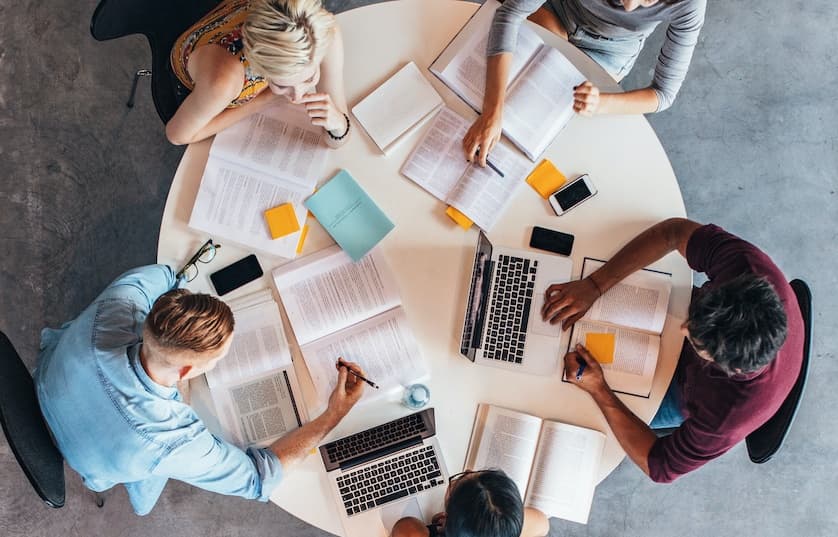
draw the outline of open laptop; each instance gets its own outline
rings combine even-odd
[[[434,408],[429,408],[320,446],[319,450],[340,515],[346,537],[387,537],[395,521],[402,516],[416,516],[428,521],[437,512],[442,510],[449,477],[435,433]]]
[[[554,374],[560,362],[560,326],[547,324],[541,318],[541,308],[544,302],[544,293],[551,284],[569,282],[572,272],[572,261],[568,258],[500,247],[496,249],[481,230],[479,236],[475,256],[461,343],[461,353],[473,362],[539,375]]]

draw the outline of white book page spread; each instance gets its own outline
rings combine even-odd
[[[662,332],[667,313],[672,284],[670,274],[646,270],[639,270],[630,275],[603,294],[592,306],[585,316],[588,320],[604,322],[659,334]],[[587,258],[584,263],[582,279],[602,266],[604,262]]]
[[[282,326],[282,322],[278,306],[271,296],[270,291],[255,294],[267,299],[257,303],[235,308],[235,303],[231,304],[235,321],[233,340],[228,354],[220,360],[214,369],[206,373],[207,383],[211,389],[224,385],[231,385],[244,379],[249,378],[291,365],[291,353]]]
[[[529,161],[500,141],[492,151],[488,160],[504,174],[503,178],[489,166],[483,168],[475,164],[469,165],[464,175],[449,194],[446,202],[464,214],[483,230],[490,231],[514,197],[514,195],[523,184],[530,165]]]
[[[605,435],[598,431],[561,423],[545,421],[542,430],[524,505],[538,509],[548,515],[584,524],[587,523],[594,493],[598,469],[605,442]]]
[[[271,107],[245,118],[217,134],[211,146],[210,155],[275,178],[295,183],[311,192],[322,177],[328,159],[329,149],[322,141],[323,129],[312,124],[303,106],[287,103]]]
[[[508,137],[533,160],[542,153],[573,116],[573,88],[586,79],[561,52],[550,47],[543,47],[526,67],[508,91],[504,106],[503,128]]]
[[[523,499],[526,492],[542,424],[542,419],[533,416],[495,406],[480,404],[476,426],[482,428],[482,433],[476,430],[477,443],[471,447],[466,464],[466,468],[474,471],[493,468],[501,469],[516,483]]]
[[[441,201],[445,201],[469,165],[465,160],[462,145],[462,141],[469,127],[468,121],[448,107],[443,107],[433,120],[427,132],[402,166],[401,173]]]
[[[594,323],[583,319],[574,323],[570,346],[570,350],[574,348],[577,343],[585,345],[586,333],[606,333],[615,335],[615,348],[613,364],[601,364],[605,378],[611,388],[617,391],[648,397],[650,392],[659,354],[660,336],[606,324]]]
[[[313,382],[317,396],[317,401],[312,408],[325,409],[329,397],[337,383],[336,361],[341,357],[348,361],[357,363],[364,371],[365,377],[379,385],[379,390],[366,386],[361,402],[371,402],[396,391],[429,375],[429,371],[402,308],[397,308],[303,346],[301,350]]]
[[[306,210],[302,202],[312,192],[312,188],[289,182],[210,156],[207,163],[189,221],[189,226],[214,236],[222,237],[252,248],[285,258],[295,258],[300,231],[275,240],[272,238],[263,211],[285,203],[292,203],[297,219],[301,226],[305,222]]]
[[[430,68],[453,91],[475,110],[482,110],[485,83],[487,59],[486,55],[489,30],[496,10],[501,4],[493,0],[488,0],[477,12]],[[511,85],[527,63],[544,43],[533,30],[522,24],[519,28],[516,47],[514,52],[507,86]]]
[[[399,292],[392,272],[381,251],[375,249],[355,264],[338,244],[295,262],[284,265],[274,270],[273,278],[290,323],[298,342],[301,346],[398,306],[400,302]]]
[[[388,153],[397,142],[430,114],[443,105],[442,99],[413,62],[409,62],[395,74],[352,108],[352,113],[382,152]]]

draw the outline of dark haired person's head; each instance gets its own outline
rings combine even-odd
[[[449,487],[446,503],[445,537],[520,537],[524,520],[524,507],[517,485],[501,470],[486,470],[475,472],[468,472],[454,478]]]
[[[685,327],[689,333],[689,340],[696,350],[704,354],[728,374],[754,372],[769,364],[774,358],[787,337],[787,318],[782,302],[772,285],[766,280],[750,274],[744,274],[702,294],[691,303]]]

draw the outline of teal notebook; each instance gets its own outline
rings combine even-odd
[[[342,170],[303,203],[332,237],[354,261],[358,261],[389,233],[394,228],[394,224],[346,170]]]

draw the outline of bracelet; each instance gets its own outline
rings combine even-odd
[[[327,132],[330,138],[337,141],[344,139],[349,133],[350,129],[350,121],[348,115],[344,113],[343,115],[345,119],[346,125],[346,130],[342,135],[338,136],[333,135],[331,131],[327,129]]]

